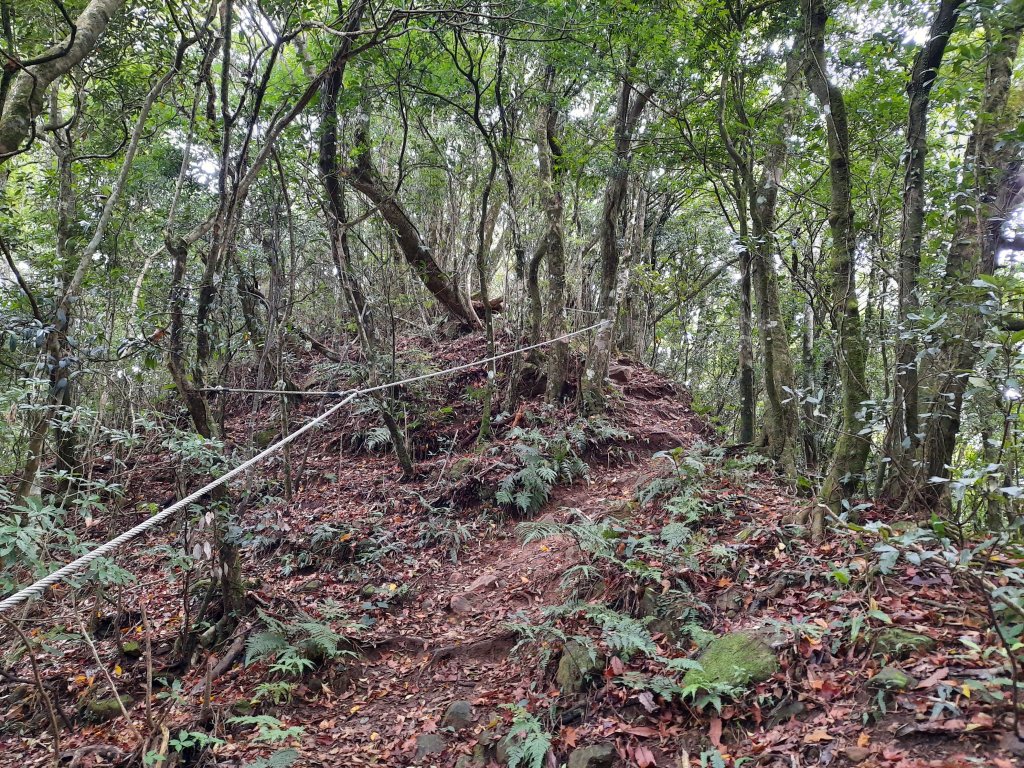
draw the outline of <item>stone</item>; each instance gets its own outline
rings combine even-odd
[[[474,461],[469,458],[460,458],[449,466],[447,473],[449,478],[453,480],[458,480],[470,474],[474,467]]]
[[[683,680],[683,687],[694,686],[713,691],[725,687],[737,688],[767,680],[779,670],[778,658],[770,645],[754,631],[740,631],[723,635],[710,642],[698,658],[702,668],[688,671]]]
[[[467,727],[473,723],[475,719],[475,713],[473,705],[469,701],[463,700],[452,701],[447,708],[441,720],[441,725],[445,727],[450,727],[456,730],[460,730]]]
[[[457,594],[450,599],[450,607],[453,612],[460,615],[470,615],[479,612],[473,604],[465,595]]]
[[[418,761],[428,756],[440,754],[445,750],[446,744],[445,740],[439,735],[435,733],[427,733],[419,736],[416,740],[416,749],[413,760]]]
[[[633,367],[626,365],[614,365],[609,368],[608,378],[617,383],[621,384],[625,384],[631,381],[634,375],[634,371]]]
[[[639,611],[641,617],[653,619],[648,625],[650,632],[664,634],[672,643],[678,643],[689,635],[692,636],[698,614],[695,609],[692,596],[676,589],[662,595],[657,589],[647,588],[641,597]]]
[[[902,660],[918,652],[931,652],[936,646],[935,640],[927,635],[910,631],[895,627],[889,627],[881,630],[874,636],[874,654]]]
[[[126,711],[133,705],[134,701],[130,696],[122,695],[120,705],[116,697],[91,699],[86,702],[83,709],[83,715],[88,719],[95,722],[105,722],[121,717],[121,704]]]
[[[257,447],[263,449],[269,447],[279,435],[279,429],[273,428],[271,429],[258,430],[253,436],[253,441]]]
[[[593,651],[577,641],[568,641],[564,647],[555,676],[562,693],[572,694],[580,692],[585,686],[589,678],[603,669],[605,665],[605,660],[603,654]]]
[[[569,756],[568,768],[611,768],[617,753],[611,744],[599,744],[575,749]]]
[[[139,643],[135,641],[128,641],[122,644],[121,650],[127,658],[139,658],[142,654],[142,649]]]
[[[499,579],[495,573],[483,573],[469,585],[468,590],[470,592],[474,592],[481,591],[495,585]]]
[[[886,666],[881,669],[877,674],[868,681],[868,687],[878,689],[892,691],[900,691],[908,689],[915,685],[917,681],[912,677],[896,667]]]

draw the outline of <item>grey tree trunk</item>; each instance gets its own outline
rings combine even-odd
[[[925,204],[924,195],[928,116],[931,89],[935,82],[949,38],[956,25],[964,0],[941,0],[929,30],[929,38],[915,58],[907,87],[909,102],[904,161],[905,167],[899,253],[898,290],[898,329],[891,418],[885,442],[885,456],[889,461],[882,469],[889,477],[882,494],[893,499],[902,498],[913,481],[913,466],[920,444],[918,354],[919,345],[912,328],[912,319],[921,304],[918,289]]]
[[[828,15],[824,0],[801,0],[806,49],[804,72],[809,87],[824,113],[828,146],[831,196],[829,213],[832,247],[833,313],[838,335],[838,348],[842,394],[842,420],[832,462],[812,518],[811,533],[817,539],[824,535],[823,504],[837,516],[862,482],[870,445],[861,432],[865,423],[862,403],[870,397],[866,378],[867,348],[863,333],[856,287],[855,253],[856,247],[851,189],[849,132],[846,104],[841,90],[828,79],[825,52],[825,31]]]

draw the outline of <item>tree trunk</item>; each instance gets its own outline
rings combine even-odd
[[[559,123],[560,115],[555,88],[556,69],[548,64],[545,76],[544,97],[538,113],[535,140],[538,149],[539,171],[539,196],[545,222],[545,230],[542,238],[547,258],[547,339],[557,339],[565,334],[564,310],[566,281],[565,268],[563,181],[564,170],[561,164],[562,150],[559,138]],[[567,341],[556,341],[549,346],[546,369],[546,401],[555,404],[561,400],[567,375],[568,345]]]
[[[738,441],[743,444],[750,444],[754,443],[756,411],[755,378],[753,360],[751,282],[751,260],[749,248],[743,245],[740,257],[740,305],[738,362],[739,371],[740,421]]]
[[[801,0],[807,47],[804,70],[809,87],[824,113],[828,145],[831,196],[829,213],[832,247],[831,269],[833,284],[834,321],[838,332],[838,350],[842,389],[842,422],[831,465],[812,519],[812,536],[819,539],[824,533],[823,504],[837,516],[862,482],[870,445],[861,432],[864,427],[863,404],[869,397],[866,375],[867,351],[862,327],[857,293],[855,264],[856,234],[854,229],[850,169],[850,146],[846,105],[841,90],[828,79],[825,52],[825,30],[828,16],[824,0]]]
[[[918,379],[917,358],[919,345],[912,326],[920,304],[917,282],[919,278],[925,202],[924,193],[928,113],[931,89],[936,79],[949,38],[957,22],[963,0],[941,0],[929,30],[929,38],[915,58],[907,87],[909,102],[904,161],[905,167],[899,253],[898,290],[898,329],[891,418],[885,444],[885,456],[890,463],[881,465],[889,477],[882,494],[890,499],[903,498],[909,485],[913,482],[913,466],[920,443]]]
[[[69,72],[95,49],[113,17],[124,4],[124,0],[92,0],[75,21],[75,35],[48,49],[40,58],[46,61],[24,68],[14,79],[0,108],[0,162],[24,149],[23,144],[33,139],[36,116],[41,114],[47,89],[56,80]]]
[[[451,278],[443,272],[413,221],[392,193],[386,189],[384,182],[371,162],[367,129],[365,121],[356,132],[356,142],[360,149],[357,160],[353,167],[341,171],[352,186],[374,204],[383,218],[392,228],[404,257],[424,284],[440,303],[461,325],[473,329],[481,329],[481,323],[470,303],[457,289]]]
[[[1014,62],[1020,42],[1024,20],[1015,15],[998,32],[998,38],[989,53],[984,90],[974,128],[965,152],[963,186],[957,211],[955,234],[947,258],[944,283],[954,295],[946,297],[956,302],[957,308],[951,315],[951,322],[959,323],[960,329],[951,328],[949,339],[940,355],[941,377],[931,402],[915,489],[907,498],[907,504],[928,509],[945,500],[948,484],[931,478],[950,478],[950,466],[960,425],[961,413],[968,372],[972,370],[977,360],[978,348],[986,327],[984,316],[978,310],[979,293],[971,284],[980,275],[990,275],[995,271],[1000,230],[1018,192],[1020,183],[1013,142],[1001,140],[1001,134],[1015,125],[1014,117],[1007,108]]]
[[[597,308],[602,325],[597,331],[592,356],[585,370],[582,386],[585,408],[598,411],[604,407],[605,397],[604,387],[614,341],[614,328],[618,304],[617,292],[621,251],[623,205],[628,187],[633,139],[638,121],[654,92],[649,86],[640,92],[626,74],[620,76],[620,87],[616,106],[612,162],[604,195],[599,231],[601,272]]]

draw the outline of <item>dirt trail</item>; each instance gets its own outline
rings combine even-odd
[[[508,656],[517,639],[507,626],[510,621],[535,619],[544,607],[562,603],[560,583],[564,571],[580,560],[576,544],[560,537],[523,545],[515,533],[516,520],[507,520],[462,550],[455,564],[434,559],[410,584],[416,594],[409,604],[383,618],[367,641],[374,649],[363,659],[349,689],[337,697],[324,698],[308,709],[308,739],[327,751],[319,759],[328,766],[344,755],[345,765],[398,765],[453,766],[459,754],[469,754],[475,741],[473,726],[454,734],[443,731],[448,745],[445,753],[414,760],[417,737],[443,729],[442,718],[451,701],[466,700],[474,705],[478,726],[508,713],[500,707],[528,697],[521,661]],[[663,381],[640,382],[640,396],[622,403],[616,420],[631,426],[634,439],[627,445],[632,460],[623,464],[597,461],[591,465],[588,479],[555,488],[550,499],[537,515],[537,519],[566,520],[574,509],[594,518],[626,505],[656,470],[650,456],[657,450],[692,443],[700,426],[682,402],[645,403],[646,397],[661,397]]]

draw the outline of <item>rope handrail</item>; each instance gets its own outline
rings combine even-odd
[[[475,368],[488,363],[543,347],[559,341],[567,340],[605,325],[608,321],[603,320],[585,328],[534,344],[454,367],[380,385],[359,391],[359,395],[390,388],[407,385],[418,381],[440,377]],[[212,393],[270,394],[277,395],[323,397],[335,397],[347,395],[351,390],[296,390],[215,386],[202,388],[197,391]]]
[[[344,395],[342,400],[280,440],[224,474],[144,521],[37,581],[0,601],[0,614],[4,613],[34,597],[40,596],[49,588],[83,570],[96,560],[109,554],[165,521],[179,511],[221,485],[225,484],[323,422],[359,396],[389,388],[446,375],[471,368],[571,338],[604,325],[604,321],[587,328],[535,344],[451,368],[363,389],[318,394]],[[276,394],[290,394],[286,391],[270,390]]]

